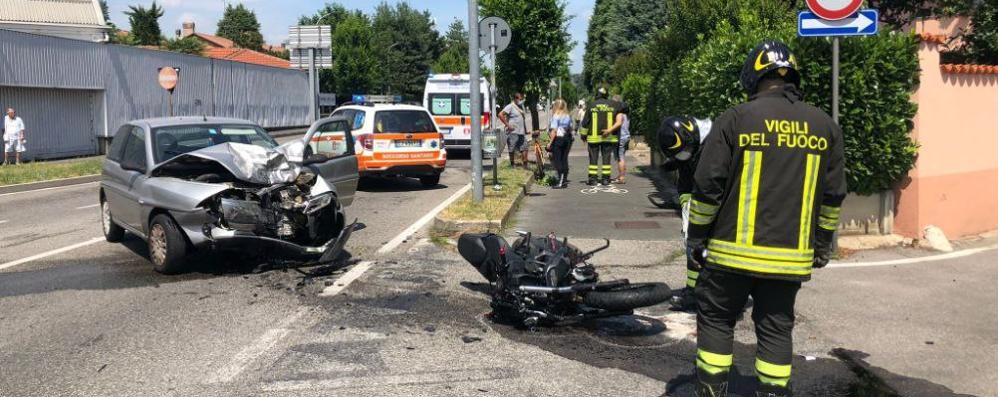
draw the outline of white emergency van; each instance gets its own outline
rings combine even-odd
[[[445,144],[448,149],[455,149],[470,150],[471,126],[470,76],[466,74],[433,74],[428,77],[424,93],[423,106],[429,110],[444,137]],[[485,78],[480,78],[480,99],[482,106],[482,128],[486,129],[496,105],[492,102],[492,94],[490,85]]]

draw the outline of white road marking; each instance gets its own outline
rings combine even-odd
[[[89,185],[93,185],[101,183],[98,181],[93,181],[95,182],[90,182],[61,186],[46,188],[37,189],[24,191],[0,194],[0,197],[38,192],[69,188],[78,187]],[[9,185],[5,187],[15,186],[17,185]]]
[[[437,206],[403,231],[379,249],[377,251],[378,254],[384,254],[390,252],[396,248],[406,240],[413,234],[419,230],[428,223],[433,220],[436,215],[452,203],[458,199],[471,188],[471,184],[467,184]]]
[[[0,270],[2,270],[40,259],[70,251],[104,241],[103,237],[95,238],[79,243],[52,250],[39,254],[24,258],[1,264],[0,265]]]
[[[78,210],[82,210],[85,209],[94,208],[98,207],[100,204],[91,204],[93,205],[89,205],[77,207],[74,209]]]
[[[845,268],[870,267],[891,266],[929,262],[966,257],[993,250],[998,249],[998,244],[991,246],[969,249],[944,254],[929,256],[891,260],[871,262],[837,262],[831,263],[826,267],[831,268]]]
[[[413,369],[413,372],[387,375],[372,375],[367,371],[356,371],[356,374],[351,374],[333,379],[311,380],[293,380],[272,382],[263,385],[263,390],[267,392],[279,392],[289,393],[320,390],[348,389],[355,390],[361,388],[375,387],[382,388],[386,386],[452,384],[459,382],[468,382],[502,380],[507,380],[517,376],[516,370],[507,368],[497,367],[493,368],[485,368],[434,370],[427,370]],[[350,395],[364,393],[351,392]]]
[[[0,224],[3,224],[9,222],[8,220],[0,220]]]
[[[319,295],[321,297],[331,297],[337,295],[365,272],[370,269],[374,262],[370,261],[363,261],[356,265],[344,274],[331,285],[325,288]]]
[[[291,332],[291,326],[301,318],[308,310],[307,308],[301,308],[290,316],[284,319],[277,327],[270,329],[235,355],[231,361],[226,366],[219,369],[206,380],[206,383],[226,383],[232,381],[237,377],[254,361],[261,355],[270,349],[274,347],[277,343]]]

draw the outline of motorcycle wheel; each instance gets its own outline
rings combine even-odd
[[[632,283],[587,293],[583,299],[586,305],[597,308],[612,311],[623,311],[655,305],[667,301],[672,296],[672,290],[664,283]]]

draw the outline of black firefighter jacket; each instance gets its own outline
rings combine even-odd
[[[829,236],[837,228],[841,204],[846,194],[842,132],[829,116],[819,109],[803,102],[800,93],[791,85],[758,93],[747,102],[728,110],[716,120],[703,148],[696,172],[690,217],[690,239],[706,240],[708,254],[705,266],[713,269],[743,273],[759,277],[805,281],[810,278],[814,256],[816,229],[823,229],[822,236]]]

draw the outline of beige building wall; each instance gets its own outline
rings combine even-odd
[[[917,32],[923,34],[919,55],[922,71],[920,84],[912,99],[920,106],[915,121],[913,136],[920,146],[916,167],[899,189],[895,223],[895,232],[912,237],[920,237],[925,227],[931,224],[940,227],[951,238],[976,234],[998,229],[998,121],[998,67],[940,66],[940,50],[946,50],[943,38],[951,36],[956,30],[966,25],[966,20],[920,21],[915,27]]]

